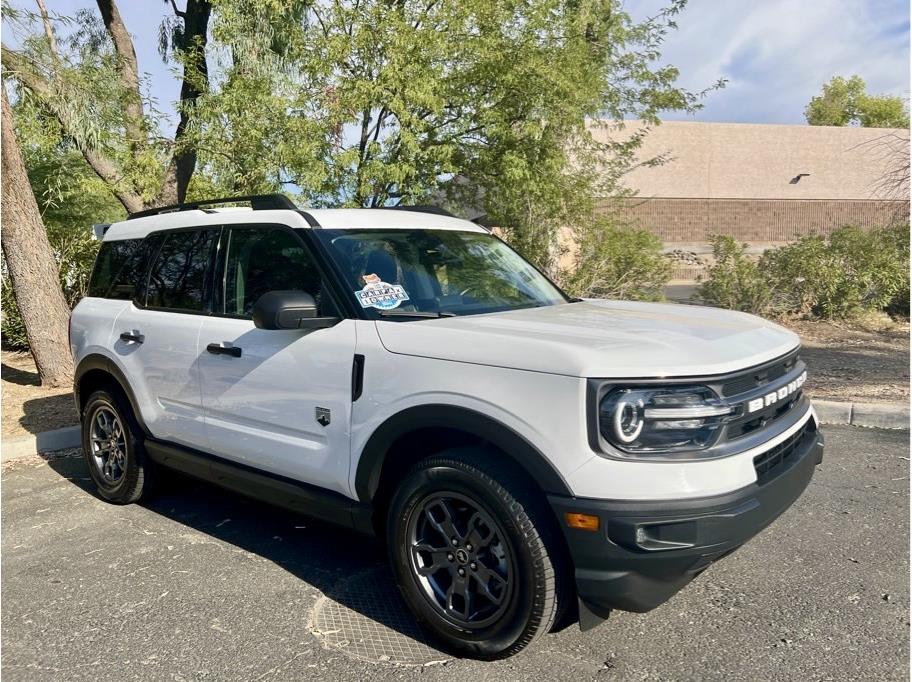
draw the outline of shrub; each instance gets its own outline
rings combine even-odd
[[[854,226],[845,226],[834,231],[828,242],[817,235],[803,237],[793,244],[767,251],[761,259],[759,265],[780,302],[778,307],[786,312],[828,319],[853,317],[865,311],[908,310],[909,288],[909,231],[907,226],[877,228],[867,231]]]
[[[671,276],[671,265],[669,260],[662,252],[662,242],[652,234],[644,230],[619,228],[603,221],[577,232],[579,249],[570,272],[563,273],[562,280],[567,291],[573,295],[600,298],[638,300],[662,300],[664,288]]]
[[[866,230],[853,226],[845,226],[834,231],[829,240],[817,235],[804,236],[788,246],[767,250],[755,264],[745,253],[745,247],[729,236],[713,236],[712,241],[716,264],[709,269],[708,278],[700,287],[699,294],[707,303],[747,312],[777,315],[789,314],[827,319],[856,317],[864,312],[879,311],[908,315],[909,305],[909,226],[893,226]]]
[[[711,240],[714,263],[708,270],[708,277],[699,287],[698,296],[705,301],[714,305],[731,309],[758,314],[768,312],[772,302],[771,288],[755,262],[746,253],[747,245],[738,243],[731,235],[712,235]]]

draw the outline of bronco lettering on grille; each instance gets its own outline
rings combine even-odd
[[[748,402],[747,409],[747,413],[752,413],[764,408],[772,405],[784,399],[793,394],[802,387],[806,380],[807,376],[806,371],[794,380],[776,390],[754,399]]]

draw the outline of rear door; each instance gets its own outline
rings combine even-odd
[[[171,231],[148,237],[146,247],[149,251],[150,264],[132,302],[121,312],[114,324],[113,348],[139,403],[143,419],[154,437],[196,448],[205,448],[206,444],[201,401],[199,371],[199,331],[208,309],[206,304],[220,227]]]
[[[315,330],[263,330],[255,327],[250,314],[259,296],[274,290],[302,290],[313,295],[323,316],[338,316],[337,308],[308,248],[293,230],[280,226],[259,225],[225,227],[214,294],[216,310],[201,324],[199,364],[209,452],[261,469],[348,494],[352,365],[355,345],[355,321],[343,320],[331,328]]]

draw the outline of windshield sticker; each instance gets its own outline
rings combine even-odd
[[[377,275],[371,274],[362,276],[366,284],[361,290],[353,292],[363,309],[371,307],[383,310],[388,310],[396,308],[404,301],[409,301],[409,296],[402,285],[385,283]]]

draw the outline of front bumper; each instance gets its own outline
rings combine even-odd
[[[563,529],[574,564],[582,622],[588,617],[606,618],[611,609],[641,612],[649,611],[666,601],[712,563],[735,550],[780,516],[801,494],[810,482],[816,465],[822,461],[823,437],[813,416],[790,442],[757,456],[754,461],[758,474],[758,482],[726,494],[696,499],[640,502],[549,496],[549,500]],[[599,516],[598,531],[569,528],[565,522],[565,513],[580,513]]]

